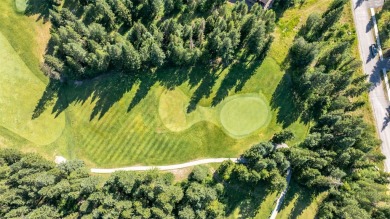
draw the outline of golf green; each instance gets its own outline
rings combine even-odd
[[[27,7],[27,0],[15,0],[16,11],[20,13],[26,12],[25,11]]]
[[[232,135],[238,137],[247,135],[257,130],[263,126],[269,121],[270,113],[268,106],[262,98],[258,96],[236,95],[231,100],[227,100],[223,105],[220,112],[220,119],[221,123],[226,130],[228,132]]]

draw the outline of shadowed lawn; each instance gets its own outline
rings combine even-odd
[[[327,194],[326,192],[318,193],[314,193],[310,191],[306,188],[298,184],[296,181],[292,180],[290,186],[288,190],[283,204],[281,210],[278,214],[277,219],[288,219],[292,218],[307,219],[314,219],[317,212],[318,208],[322,201],[326,198]]]
[[[48,82],[48,78],[44,76],[40,70],[40,62],[43,61],[43,55],[50,37],[49,28],[51,24],[44,24],[41,22],[36,22],[36,16],[28,17],[21,13],[16,13],[15,0],[2,0],[0,3],[0,31],[7,39],[17,53],[34,75],[44,82]]]
[[[53,142],[61,133],[64,127],[64,115],[54,120],[54,116],[48,111],[43,114],[39,119],[33,120],[31,118],[31,113],[35,106],[40,94],[44,88],[44,84],[36,77],[31,73],[29,69],[20,58],[4,36],[0,32],[0,63],[2,63],[0,67],[0,107],[0,125],[11,131],[32,142],[39,145],[44,145]],[[27,88],[30,92],[25,92]]]
[[[238,187],[231,186],[227,188],[226,200],[227,206],[226,213],[228,217],[232,219],[235,218],[253,218],[264,219],[268,218],[272,211],[274,207],[274,202],[276,198],[277,194],[276,192],[269,193],[266,186],[262,187],[261,186],[249,192],[245,191],[240,191]]]

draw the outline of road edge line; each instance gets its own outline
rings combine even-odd
[[[383,53],[381,48],[381,44],[379,34],[379,32],[375,15],[375,10],[374,8],[370,8],[371,16],[373,20],[374,29],[374,33],[377,43],[379,56],[381,61],[383,61]],[[383,68],[382,71],[383,78],[384,80],[387,97],[387,98],[390,102],[390,87],[388,78],[386,70],[386,68]]]

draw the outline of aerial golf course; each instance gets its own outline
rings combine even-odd
[[[68,0],[2,0],[0,4],[0,123],[0,171],[6,175],[1,178],[0,200],[7,199],[9,206],[0,208],[0,214],[10,218],[49,215],[54,218],[88,215],[92,217],[123,218],[167,218],[171,215],[176,218],[270,218],[271,213],[278,213],[277,218],[333,218],[357,215],[362,212],[372,216],[383,210],[380,205],[388,177],[380,169],[380,162],[384,159],[379,150],[367,90],[370,85],[362,73],[350,2],[345,0],[329,0],[277,1],[270,11],[257,4],[253,6],[246,1],[188,0],[102,0],[90,1]],[[14,204],[19,196],[26,202]],[[138,170],[125,172],[116,170]]]
[[[7,0],[0,3],[3,12],[0,26],[1,60],[0,75],[2,82],[0,86],[1,115],[0,122],[0,144],[22,149],[26,151],[35,151],[52,160],[57,154],[72,159],[76,158],[85,160],[88,165],[95,167],[116,167],[140,164],[149,165],[174,164],[208,157],[236,157],[257,142],[270,139],[273,134],[285,128],[292,131],[295,135],[294,143],[299,141],[307,135],[308,126],[289,113],[295,110],[291,102],[281,100],[289,97],[291,84],[288,78],[283,78],[282,63],[288,53],[281,48],[288,48],[293,39],[294,27],[303,20],[291,10],[286,12],[277,25],[274,42],[267,56],[263,61],[255,63],[245,63],[234,69],[223,69],[218,75],[209,95],[204,95],[194,110],[188,113],[188,106],[197,85],[193,86],[187,80],[173,88],[157,83],[151,85],[140,100],[134,101],[142,88],[143,81],[130,82],[120,76],[105,77],[64,85],[58,96],[50,96],[50,86],[47,78],[39,72],[40,66],[49,36],[49,25],[35,16],[28,17],[20,13],[20,5],[13,0]],[[252,76],[241,84],[239,89],[226,89],[227,95],[216,104],[212,103],[227,84],[229,74],[250,71]],[[326,8],[326,2],[320,2],[304,4],[310,11]],[[103,87],[117,87],[109,92]]]

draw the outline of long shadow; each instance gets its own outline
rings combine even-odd
[[[42,20],[46,23],[49,19],[49,11],[55,7],[55,6],[51,1],[45,0],[28,0],[27,2],[27,6],[25,12],[26,15],[30,16],[34,15],[38,15],[37,21],[40,20]]]
[[[94,91],[88,93],[92,93],[92,101],[96,101],[95,106],[90,116],[90,120],[94,119],[98,115],[100,120],[113,105],[113,104],[117,102],[122,98],[124,94],[130,91],[135,83],[136,83],[137,79],[128,75],[117,74],[113,77],[102,79],[97,80],[93,85]]]
[[[356,3],[355,9],[359,7],[363,4],[364,0],[358,0]]]
[[[302,111],[302,107],[299,103],[299,101],[294,92],[293,84],[291,78],[291,73],[286,72],[282,79],[279,83],[275,91],[272,96],[271,101],[271,108],[277,111],[277,122],[282,124],[283,128],[287,127],[299,119]]]
[[[372,29],[374,25],[373,24],[373,17],[371,16],[369,21],[366,26],[366,33],[370,32]]]
[[[136,93],[131,102],[127,110],[127,112],[130,112],[140,101],[146,97],[148,93],[151,88],[156,82],[155,78],[153,77],[152,77],[145,76],[140,78],[140,82],[141,82],[138,89],[137,89]]]
[[[47,86],[33,113],[32,118],[34,119],[40,116],[49,106],[53,106],[52,114],[56,117],[69,107],[70,104],[84,104],[91,97],[91,102],[95,102],[95,105],[90,116],[90,120],[94,119],[97,115],[100,120],[110,108],[123,97],[123,95],[131,90],[133,86],[139,79],[133,76],[116,73],[114,74],[105,75],[98,78],[81,82],[76,82],[62,83],[58,81],[51,80]],[[137,91],[132,103],[138,102],[146,95],[142,88],[145,88],[141,80],[140,89],[142,92]]]
[[[208,98],[210,95],[218,77],[217,73],[215,72],[210,73],[212,74],[207,74],[202,80],[192,96],[188,106],[187,109],[187,113],[189,113],[195,110],[197,105],[202,98]]]
[[[230,89],[231,91],[234,87],[235,88],[235,92],[237,92],[241,90],[245,84],[251,77],[255,72],[255,69],[259,67],[261,64],[263,60],[258,61],[258,60],[247,63],[243,60],[242,61],[237,63],[232,66],[231,67],[229,71],[223,80],[212,101],[212,106],[215,106],[219,104],[224,98],[228,96]]]
[[[161,85],[170,90],[171,90],[189,80],[189,75],[192,75],[194,69],[190,68],[163,68],[156,71],[155,75],[156,79],[160,84]],[[196,80],[197,81],[193,83],[199,83],[200,80]]]
[[[387,108],[386,109],[387,112],[385,117],[384,118],[384,119],[381,131],[382,131],[387,127],[390,122],[390,106]]]
[[[296,196],[298,196],[295,201],[291,212],[290,213],[288,218],[297,218],[303,211],[305,209],[313,202],[313,199],[318,193],[310,191],[307,189],[299,185],[295,180],[291,180],[290,185],[288,189],[286,194],[285,199],[281,208],[280,211],[284,210],[287,206],[289,206]]]
[[[387,64],[387,60],[383,61],[378,60],[375,64],[375,65],[369,77],[369,81],[372,85],[370,90],[372,90],[376,87],[380,85],[382,80],[381,73],[382,75],[382,68],[385,68]],[[367,73],[369,73],[368,71]]]
[[[228,73],[225,77],[220,86],[215,96],[212,101],[212,106],[215,106],[221,102],[229,93],[229,91],[235,87],[235,92],[240,92],[248,80],[252,77],[256,70],[263,62],[268,53],[268,52],[273,40],[271,38],[267,43],[258,57],[252,57],[252,59],[248,61],[248,58],[245,56],[231,67]]]
[[[267,189],[267,185],[258,185],[254,188],[249,188],[249,186],[245,186],[238,184],[225,184],[224,195],[224,202],[226,206],[225,211],[225,215],[231,215],[235,209],[240,208],[240,218],[251,218],[255,217],[258,212],[260,205],[271,192]]]
[[[100,120],[116,102],[123,98],[124,95],[132,90],[135,84],[139,84],[134,96],[131,101],[126,112],[129,112],[146,97],[153,85],[158,83],[168,89],[173,89],[178,86],[187,81],[193,86],[199,84],[191,99],[189,109],[194,110],[198,102],[204,97],[208,97],[218,77],[217,74],[199,70],[195,71],[184,69],[163,69],[155,74],[144,72],[137,75],[133,75],[111,72],[93,79],[81,81],[74,81],[62,82],[55,80],[51,80],[44,91],[33,112],[32,117],[34,119],[38,118],[45,110],[52,106],[53,108],[51,113],[57,117],[72,104],[84,104],[88,99],[94,106],[90,116],[90,120],[97,118]]]
[[[32,115],[32,119],[36,119],[37,118],[53,103],[59,92],[60,88],[60,82],[56,80],[50,80],[42,96],[38,102],[34,110]]]
[[[374,58],[371,54],[371,52],[366,59],[366,65],[368,63]]]

